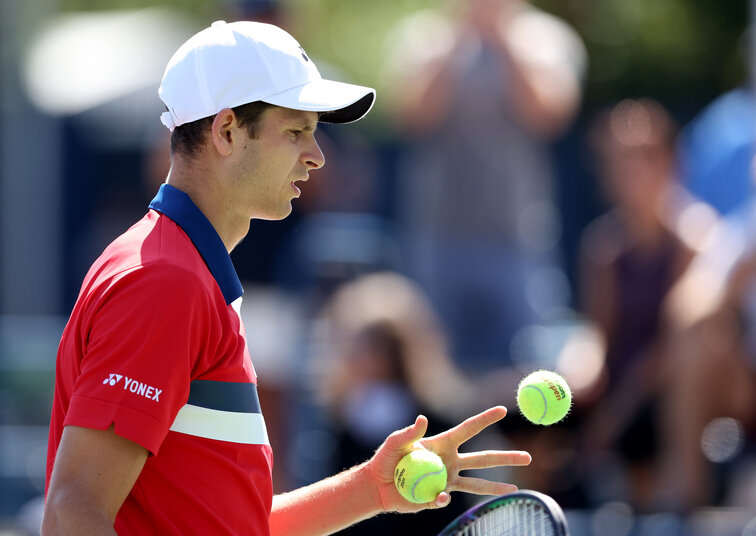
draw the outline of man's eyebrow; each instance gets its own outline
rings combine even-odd
[[[310,117],[303,115],[294,116],[289,119],[289,124],[291,128],[294,128],[308,132],[315,132],[318,127],[318,122],[320,115],[319,113],[317,118],[313,119]]]

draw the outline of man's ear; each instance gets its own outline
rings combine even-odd
[[[229,156],[233,150],[234,140],[235,131],[237,127],[237,122],[235,114],[232,109],[226,108],[217,113],[213,121],[211,129],[211,140],[213,145],[220,155],[225,156]]]

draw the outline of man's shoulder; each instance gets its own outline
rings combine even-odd
[[[150,264],[156,264],[172,266],[187,266],[191,268],[202,261],[198,251],[181,227],[168,217],[151,210],[143,218],[114,240],[103,252],[99,260],[122,264],[126,267],[133,267]]]
[[[93,264],[85,281],[85,286],[110,285],[122,280],[133,282],[140,281],[146,284],[151,282],[158,286],[165,285],[172,287],[181,284],[191,288],[212,277],[205,266],[201,256],[189,238],[178,225],[169,218],[151,210],[147,215],[114,240]]]

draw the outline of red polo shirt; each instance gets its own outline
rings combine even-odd
[[[90,269],[61,340],[58,353],[48,453],[47,476],[48,485],[63,428],[67,424],[103,430],[114,424],[116,433],[145,447],[151,455],[117,516],[115,526],[119,535],[223,534],[268,535],[272,495],[272,455],[257,395],[256,376],[248,351],[239,311],[242,289],[226,249],[216,231],[188,196],[172,186],[163,184],[147,215],[111,244]]]

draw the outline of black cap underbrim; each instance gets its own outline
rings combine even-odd
[[[331,111],[322,112],[318,120],[325,123],[339,124],[350,123],[356,121],[364,117],[373,106],[375,98],[375,94],[370,92],[352,104],[343,108]]]

